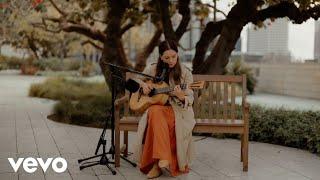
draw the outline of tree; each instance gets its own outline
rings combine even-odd
[[[12,0],[13,1],[3,1],[1,5],[2,8],[0,14],[2,20],[1,25],[0,35],[1,39],[0,41],[1,45],[6,44],[10,45],[15,48],[20,49],[29,49],[34,57],[38,59],[41,58],[47,58],[51,56],[67,57],[69,52],[73,47],[71,46],[73,42],[81,40],[79,36],[80,35],[70,34],[66,37],[66,33],[55,33],[43,30],[38,28],[34,28],[30,23],[38,19],[41,19],[39,15],[39,11],[43,10],[45,6],[40,6],[41,0],[27,1],[20,2]]]
[[[56,1],[49,0],[49,2],[43,2],[47,8],[54,7],[56,14],[50,14],[48,11],[42,15],[42,20],[37,23],[32,23],[34,27],[40,28],[44,30],[56,33],[63,32],[74,32],[82,35],[88,39],[85,43],[89,43],[96,48],[102,50],[102,57],[100,61],[100,66],[105,76],[107,83],[108,81],[108,69],[106,64],[107,62],[129,67],[134,67],[128,59],[123,46],[122,39],[123,35],[130,29],[135,26],[139,25],[147,19],[147,15],[151,15],[151,20],[154,24],[156,28],[155,32],[146,45],[137,55],[135,59],[136,64],[134,69],[142,71],[146,64],[146,59],[157,45],[162,32],[162,27],[157,14],[157,9],[153,7],[153,3],[151,1],[147,2],[136,0],[131,1],[127,0],[117,1],[109,1],[107,2],[103,0],[87,1],[82,0]],[[68,12],[64,10],[68,8]]]
[[[207,23],[199,41],[197,43],[195,56],[193,60],[193,73],[199,73],[222,74],[226,65],[228,64],[229,57],[238,39],[243,28],[246,24],[251,23],[261,26],[264,20],[286,17],[294,23],[300,24],[311,18],[318,20],[320,13],[320,0],[297,0],[285,1],[269,0],[265,1],[259,0],[238,0],[234,5],[229,13],[227,14],[226,19],[216,22],[212,21]],[[175,40],[178,38],[173,31],[170,20],[168,17],[169,0],[159,0],[162,12],[162,20],[166,38]],[[208,49],[209,45],[219,34],[219,38],[217,44],[216,44],[208,57],[204,57]],[[182,11],[184,10],[188,10],[188,6],[184,6]],[[182,0],[178,2],[187,2]]]
[[[222,74],[228,62],[229,57],[237,41],[244,26],[250,22],[258,26],[262,26],[265,20],[286,17],[294,23],[300,24],[311,18],[318,19],[320,11],[320,0],[292,0],[288,1],[270,0],[238,0],[232,4],[231,11],[227,14],[217,9],[215,3],[214,5],[203,3],[199,0],[195,1],[187,0],[176,0],[174,1],[164,0],[70,0],[66,1],[62,0],[49,0],[42,3],[47,7],[51,7],[55,9],[55,14],[44,13],[40,23],[33,23],[34,27],[55,33],[64,32],[68,33],[73,32],[80,34],[88,38],[91,44],[98,49],[102,49],[102,57],[100,60],[100,66],[107,82],[109,78],[107,62],[129,67],[142,71],[145,67],[147,58],[157,45],[162,34],[167,38],[178,42],[188,29],[192,13],[200,17],[200,21],[211,12],[224,14],[226,18],[217,22],[215,18],[204,25],[200,39],[196,45],[196,51],[193,61],[193,73],[218,74]],[[134,67],[124,50],[123,41],[124,34],[134,26],[138,26],[150,18],[155,27],[154,33],[134,59],[136,63]],[[176,13],[180,14],[182,18],[177,27],[178,28],[174,28],[171,20],[172,15]],[[213,48],[209,50],[209,46],[215,38],[218,38],[217,42]],[[198,10],[194,11],[189,10],[192,2]],[[208,51],[211,51],[207,58],[206,55]]]

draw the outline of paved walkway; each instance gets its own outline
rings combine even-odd
[[[257,104],[262,105],[268,107],[276,107],[274,108],[282,107],[287,109],[302,110],[309,110],[320,111],[320,99],[314,99],[302,98],[290,96],[272,94],[262,93],[256,93],[258,94],[246,96],[248,97],[248,101],[252,104]]]
[[[114,177],[105,166],[97,166],[80,171],[77,163],[77,159],[92,155],[95,149],[96,143],[100,135],[100,129],[82,127],[57,123],[47,119],[46,116],[49,115],[54,103],[53,101],[27,97],[27,91],[30,84],[44,80],[44,77],[36,77],[12,75],[0,74],[0,180],[5,180],[9,179],[18,180],[33,179],[31,180],[44,179],[51,180],[55,179],[94,180],[121,179],[147,179],[139,171],[122,160],[121,167],[117,169],[118,174]],[[242,166],[240,162],[240,144],[238,140],[223,140],[211,138],[202,139],[201,137],[195,137],[197,151],[196,158],[191,168],[191,172],[187,175],[180,176],[178,179],[248,180],[284,180],[317,180],[320,176],[320,158],[317,156],[308,152],[291,148],[261,143],[250,142],[249,163],[249,173],[242,172]],[[18,173],[14,173],[7,159],[9,157],[17,158],[24,157],[39,157],[44,158],[58,156],[66,158],[68,165],[68,170],[61,174],[53,173],[50,166],[46,174],[39,170],[32,174],[26,174],[21,166]],[[173,179],[166,174],[158,179]],[[132,132],[128,140],[133,140],[136,136]],[[108,131],[106,136],[110,137],[110,132]]]

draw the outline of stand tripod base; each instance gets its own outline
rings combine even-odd
[[[85,168],[97,165],[103,165],[107,166],[110,171],[111,171],[114,176],[115,174],[116,176],[117,172],[111,168],[109,164],[114,164],[114,162],[109,161],[109,160],[105,154],[102,154],[98,155],[91,157],[83,159],[78,160],[78,163],[82,163],[80,162],[95,158],[101,156],[101,159],[98,161],[94,161],[86,162],[79,166],[80,170],[84,169]]]
[[[86,162],[79,166],[80,170],[84,169],[85,168],[97,165],[106,165],[110,171],[111,171],[113,175],[116,175],[116,171],[111,168],[109,164],[115,164],[115,162],[111,161],[107,158],[105,154],[99,154],[94,156],[82,159],[79,159],[78,162],[79,164],[90,159],[94,159],[95,158],[100,157],[102,158],[98,161],[92,161]],[[125,157],[121,155],[120,157],[124,160],[131,164],[134,168],[135,166],[136,168],[137,164],[129,160]]]
[[[107,154],[111,154],[113,157],[114,153],[112,146],[109,151],[109,152],[106,153],[105,150],[105,143],[106,145],[105,139],[102,144],[103,146],[103,153],[90,157],[82,159],[79,159],[78,162],[80,164],[84,161],[85,161],[99,157],[101,157],[99,161],[93,161],[85,162],[79,167],[80,169],[81,170],[85,168],[97,165],[103,165],[107,166],[110,171],[111,171],[113,175],[116,175],[116,171],[111,168],[109,164],[115,164],[115,162],[114,161],[110,161],[108,157],[107,158]],[[125,157],[121,155],[120,157],[124,160],[131,164],[134,168],[135,166],[136,168],[137,164],[129,160]]]
[[[129,163],[134,167],[138,166],[137,165],[137,164],[127,159],[125,156],[121,155],[120,158],[121,158]]]

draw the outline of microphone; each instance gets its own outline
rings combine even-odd
[[[161,74],[159,78],[159,76],[156,77],[156,82],[159,82],[164,81],[166,74],[169,68],[168,64],[165,64]]]
[[[129,92],[134,93],[138,91],[140,87],[140,84],[137,82],[131,79],[128,79],[125,83],[125,90],[126,88]]]

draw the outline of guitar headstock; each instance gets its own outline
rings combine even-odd
[[[189,88],[192,89],[203,89],[204,87],[205,81],[197,81],[195,82],[194,82],[190,84],[189,83]]]

